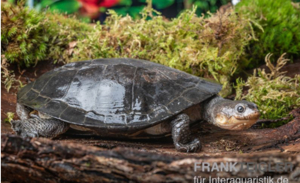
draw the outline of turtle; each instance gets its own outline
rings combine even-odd
[[[70,63],[47,72],[18,91],[16,112],[20,119],[11,121],[13,130],[23,137],[43,137],[54,138],[72,128],[77,130],[84,131],[89,134],[98,135],[105,137],[130,138],[150,138],[171,135],[176,149],[183,152],[195,152],[201,149],[200,139],[192,136],[190,126],[200,121],[206,121],[221,128],[232,130],[242,130],[251,127],[258,119],[260,115],[258,108],[254,103],[243,100],[235,101],[223,98],[217,94],[223,89],[220,84],[150,61],[126,58],[109,58],[75,62]],[[39,112],[34,115],[33,111]]]

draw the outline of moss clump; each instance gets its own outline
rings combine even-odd
[[[46,12],[47,21],[49,26],[48,34],[52,36],[48,43],[47,55],[47,59],[52,60],[59,62],[68,63],[73,57],[76,58],[76,55],[73,54],[73,48],[75,47],[78,40],[84,40],[88,34],[92,34],[94,32],[94,28],[92,25],[82,22],[78,20],[74,17],[64,15],[53,12]]]
[[[231,91],[230,78],[237,70],[246,64],[238,61],[241,56],[244,52],[244,48],[253,37],[250,20],[242,15],[237,15],[231,10],[224,13],[210,14],[210,18],[199,17],[195,14],[196,8],[183,12],[179,17],[172,20],[165,20],[161,15],[153,16],[153,12],[158,15],[159,12],[154,11],[150,3],[143,11],[140,19],[134,20],[129,16],[122,17],[111,11],[105,25],[90,25],[62,15],[48,12],[40,14],[22,7],[20,4],[15,11],[13,6],[4,4],[4,11],[15,13],[5,13],[6,18],[2,27],[20,27],[14,34],[9,34],[11,28],[6,28],[2,30],[5,40],[4,53],[9,62],[15,62],[29,66],[34,64],[42,60],[50,60],[67,62],[101,58],[116,58],[123,57],[143,59],[152,61],[187,72],[191,73],[195,75],[213,79],[223,84],[223,89],[221,94],[226,97]],[[25,48],[21,47],[24,41]],[[12,23],[7,26],[7,21]],[[19,35],[23,35],[19,41]],[[26,22],[33,22],[27,25]],[[7,35],[14,35],[10,37]]]
[[[18,63],[18,65],[28,67],[34,65],[38,62],[44,60],[51,60],[69,62],[65,52],[68,52],[70,57],[71,54],[68,49],[70,42],[85,38],[85,33],[88,33],[94,29],[89,25],[76,20],[75,18],[67,17],[61,14],[57,14],[48,12],[44,13],[39,13],[33,10],[29,10],[23,3],[19,3],[16,5],[2,2],[1,13],[2,18],[1,21],[2,26],[1,29],[1,39],[2,53],[10,63]]]
[[[300,33],[299,29],[300,21],[300,12],[297,8],[297,3],[294,3],[290,0],[278,0],[274,1],[266,0],[244,0],[238,3],[236,8],[239,13],[244,15],[248,15],[252,20],[257,20],[264,30],[263,32],[260,30],[256,31],[257,36],[260,40],[256,42],[252,42],[250,49],[252,60],[254,63],[257,60],[263,60],[265,53],[276,53],[275,56],[278,57],[285,52],[289,55],[299,57],[300,53]]]
[[[296,75],[295,78],[284,76],[284,72],[280,72],[280,69],[285,65],[288,60],[284,58],[284,54],[277,60],[277,64],[275,67],[270,60],[271,54],[268,54],[265,59],[266,64],[272,72],[268,73],[264,70],[259,69],[255,70],[253,76],[249,77],[246,82],[240,81],[242,80],[237,80],[237,87],[236,85],[237,92],[236,99],[245,99],[252,102],[257,103],[258,107],[261,112],[261,119],[276,119],[280,118],[287,117],[289,112],[294,108],[300,107],[300,75]],[[247,94],[243,94],[242,91],[243,87],[248,87],[249,89]]]
[[[16,62],[22,65],[29,66],[35,64],[46,57],[46,52],[47,44],[49,37],[45,32],[45,26],[44,15],[38,13],[34,11],[30,11],[28,8],[24,8],[22,2],[17,5],[13,5],[9,3],[2,3],[1,12],[1,40],[2,52],[5,56],[10,62]]]
[[[76,57],[73,57],[72,61],[100,58],[112,58],[125,57],[149,60],[190,73],[208,78],[212,78],[224,85],[223,96],[231,92],[231,87],[229,83],[230,78],[242,64],[237,61],[244,52],[244,48],[253,37],[251,33],[251,29],[248,19],[237,15],[231,11],[224,13],[218,13],[206,19],[203,17],[196,17],[195,10],[191,11],[186,11],[177,18],[167,22],[162,16],[152,16],[152,9],[148,7],[143,11],[142,18],[134,21],[130,16],[122,17],[117,15],[114,11],[110,11],[110,16],[107,20],[105,26],[97,25],[94,33],[88,35],[86,39],[77,42],[77,46],[73,49]],[[150,16],[151,20],[146,19]]]
[[[22,87],[22,82],[19,80],[15,78],[15,76],[14,72],[8,69],[9,65],[9,62],[8,64],[6,57],[5,59],[5,55],[1,55],[1,73],[3,78],[2,83],[3,83],[5,88],[6,88],[7,92],[9,92],[9,90],[13,87],[14,87],[15,84],[20,84],[18,85]]]

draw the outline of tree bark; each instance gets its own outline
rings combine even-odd
[[[130,180],[134,182],[193,182],[196,175],[203,178],[216,177],[224,178],[235,177],[264,177],[271,176],[275,179],[281,177],[288,178],[290,182],[300,180],[300,154],[272,153],[266,154],[259,153],[235,155],[231,154],[224,157],[224,155],[196,156],[187,154],[171,155],[164,153],[156,153],[144,151],[136,149],[124,148],[119,147],[112,150],[72,143],[54,141],[49,139],[23,139],[17,136],[11,135],[2,135],[2,180],[22,182],[86,182],[127,182]],[[292,171],[280,172],[276,173],[255,171],[251,172],[245,170],[236,172],[210,172],[198,170],[194,172],[194,162],[198,163],[205,162],[211,163],[232,162],[254,162],[258,163],[263,162],[270,163],[270,166],[275,167],[275,163],[292,163],[293,167]]]
[[[210,177],[228,178],[233,177],[238,178],[257,177],[268,178],[269,175],[272,179],[286,178],[291,182],[296,182],[300,180],[300,143],[299,139],[300,135],[300,109],[296,109],[292,113],[295,117],[292,121],[287,124],[275,129],[253,129],[246,131],[236,131],[229,133],[221,130],[217,131],[211,127],[202,128],[201,134],[205,134],[202,139],[205,145],[202,152],[198,153],[180,153],[170,149],[161,147],[154,143],[147,142],[143,145],[140,143],[125,141],[113,141],[94,139],[84,139],[85,144],[79,143],[83,140],[73,139],[58,139],[54,140],[42,138],[22,138],[16,135],[4,134],[2,136],[1,153],[2,181],[33,182],[126,182],[130,181],[135,182],[193,182],[198,178],[206,178],[207,181]],[[253,171],[223,171],[219,172],[215,171],[210,172],[199,169],[195,172],[194,167],[195,163],[200,163],[205,162],[212,164],[216,162],[219,166],[221,162],[238,162],[269,163],[271,167],[275,167],[277,163],[292,163],[292,170],[278,172],[266,171],[267,172],[257,170]],[[171,142],[167,141],[162,143],[174,149]],[[212,130],[212,133],[204,132],[207,130]],[[243,144],[248,140],[247,145]]]

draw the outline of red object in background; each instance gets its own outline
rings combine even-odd
[[[90,6],[99,7],[97,8],[101,7],[105,7],[108,8],[113,6],[117,4],[120,1],[118,0],[77,0],[83,4]]]
[[[102,7],[108,8],[113,6],[117,4],[118,4],[119,0],[77,0],[82,4],[81,13],[83,14],[90,17],[90,18],[94,18],[98,16],[100,14],[99,10],[101,6]]]

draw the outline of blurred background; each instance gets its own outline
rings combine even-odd
[[[112,9],[118,13],[119,15],[126,16],[127,14],[134,18],[137,18],[141,15],[139,14],[146,5],[148,0],[25,0],[27,6],[38,11],[42,11],[46,10],[55,11],[60,13],[73,14],[79,19],[85,22],[93,22],[100,21],[102,24],[108,15],[106,13],[108,9]],[[152,0],[152,7],[157,11],[161,13],[164,17],[169,19],[176,17],[185,9],[190,9],[194,6],[197,6],[197,11],[196,12],[199,16],[203,14],[205,15],[208,11],[213,13],[217,11],[221,6],[226,7],[237,4],[241,0]],[[6,0],[12,3],[17,3],[18,0]],[[292,0],[295,2],[300,2],[300,0]]]
[[[106,17],[106,13],[108,9],[112,9],[116,11],[119,15],[126,16],[127,14],[134,18],[138,18],[142,10],[147,4],[147,0],[26,0],[26,5],[33,9],[40,11],[43,11],[47,9],[51,11],[55,11],[68,14],[73,14],[80,19],[85,22],[90,22],[99,21],[103,23]],[[197,6],[197,16],[205,13],[208,11],[212,12],[216,12],[221,6],[226,4],[231,3],[231,0],[152,0],[152,7],[159,12],[166,18],[172,18],[176,17],[185,9],[189,9],[193,7],[193,6]],[[16,4],[17,0],[8,0],[8,1]],[[240,0],[232,0],[232,3],[236,3]]]

